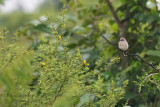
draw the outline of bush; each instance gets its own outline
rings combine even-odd
[[[1,96],[1,105],[4,106],[48,106],[59,107],[63,106],[68,107],[74,106],[83,107],[94,107],[101,106],[114,107],[118,101],[122,99],[125,93],[125,88],[128,82],[129,81],[125,81],[121,86],[117,86],[117,84],[111,79],[104,82],[100,72],[106,70],[106,66],[101,66],[103,62],[102,58],[99,58],[94,69],[90,69],[90,65],[86,61],[82,59],[79,49],[69,50],[67,46],[69,39],[62,37],[59,35],[54,35],[54,38],[50,40],[49,44],[44,43],[39,46],[36,51],[30,50],[23,52],[19,53],[19,54],[11,63],[9,60],[5,60],[6,63],[10,63],[7,68],[4,68],[4,70],[0,76]],[[12,56],[16,51],[13,52],[8,50],[6,55],[10,54]],[[112,63],[118,62],[119,58],[112,59]],[[6,51],[3,46],[2,56],[3,52]],[[19,47],[15,45],[15,50]],[[5,46],[10,46],[9,44]],[[1,61],[3,58],[1,56]]]

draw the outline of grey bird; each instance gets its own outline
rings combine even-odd
[[[127,56],[126,52],[127,52],[129,46],[128,43],[124,37],[121,37],[119,43],[118,44],[118,48],[122,50],[123,51],[125,52],[123,52],[124,56]]]

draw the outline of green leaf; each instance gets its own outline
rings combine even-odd
[[[146,52],[148,53],[147,54],[152,56],[156,56],[160,57],[160,50],[156,51],[158,50],[150,50]]]
[[[125,3],[127,1],[125,0],[119,0],[122,2],[120,3]]]
[[[35,29],[37,29],[43,32],[51,34],[52,30],[46,25],[44,24],[40,24],[36,26]]]
[[[0,4],[4,5],[4,1],[2,0],[0,0]]]

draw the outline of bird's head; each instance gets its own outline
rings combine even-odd
[[[121,36],[120,41],[126,41],[126,40],[123,36],[122,38]]]

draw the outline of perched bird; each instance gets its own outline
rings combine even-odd
[[[123,51],[125,52],[123,53],[125,57],[126,56],[128,55],[126,53],[129,46],[128,43],[124,37],[121,37],[119,43],[118,44],[118,48],[122,50]]]

